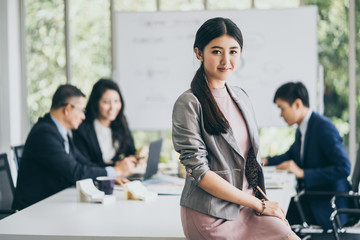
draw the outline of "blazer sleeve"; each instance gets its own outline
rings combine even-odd
[[[37,152],[35,161],[36,161],[50,171],[54,172],[60,176],[64,177],[68,181],[73,184],[78,180],[86,178],[90,178],[94,179],[98,176],[103,176],[107,174],[105,168],[98,167],[92,164],[84,158],[80,161],[76,157],[77,154],[76,149],[74,153],[68,154],[65,151],[61,137],[57,131],[56,127],[50,127],[42,128],[41,131],[37,131],[33,133],[32,140],[32,152]]]
[[[350,171],[351,167],[346,150],[342,142],[342,139],[337,130],[335,126],[331,123],[326,121],[327,122],[322,122],[322,127],[317,127],[313,128],[318,132],[318,146],[309,146],[312,147],[308,152],[312,154],[318,151],[318,155],[322,156],[323,159],[314,159],[311,161],[321,161],[322,167],[314,168],[310,168],[304,169],[304,178],[306,187],[313,187],[321,185],[330,184],[335,182],[340,179],[346,179],[350,175]],[[316,149],[313,147],[317,147]]]
[[[200,104],[192,93],[188,92],[180,96],[174,105],[172,119],[172,137],[175,150],[180,154],[180,160],[192,177],[195,184],[198,184],[202,179],[207,171],[210,169],[207,157],[208,153],[203,139],[201,135],[201,108]]]
[[[270,166],[277,165],[285,161],[292,160],[294,160],[296,155],[295,148],[296,142],[294,142],[288,150],[283,154],[272,157],[268,157],[268,165]]]

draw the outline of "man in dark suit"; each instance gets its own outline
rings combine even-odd
[[[96,166],[87,159],[77,150],[68,134],[70,129],[77,129],[78,127],[85,118],[84,110],[85,106],[85,95],[78,88],[68,85],[61,85],[56,91],[53,97],[50,113],[39,119],[30,132],[25,143],[22,159],[19,168],[17,183],[13,204],[13,209],[20,210],[75,184],[77,180],[88,178],[94,179],[98,176],[103,176],[120,177],[130,174],[135,166],[136,162],[127,168],[117,166],[104,168]]]
[[[278,156],[263,158],[264,165],[277,165],[277,169],[283,169],[295,174],[298,180],[298,190],[304,189],[315,191],[335,191],[337,192],[348,191],[350,186],[347,178],[350,173],[350,164],[348,156],[338,131],[329,119],[311,110],[309,106],[309,100],[308,93],[304,85],[300,82],[290,82],[281,86],[275,93],[274,101],[281,110],[281,116],[286,122],[290,126],[296,123],[298,127],[296,131],[295,141],[287,152]],[[305,211],[305,215],[310,223],[319,225],[326,229],[331,228],[329,218],[332,211],[330,204],[331,197],[312,197],[305,198],[302,205]],[[287,218],[291,224],[301,223],[297,209],[292,199],[288,212]],[[343,207],[347,206],[347,200],[341,199],[338,204]],[[342,215],[342,223],[347,222],[347,216]]]

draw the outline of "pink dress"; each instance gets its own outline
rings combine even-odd
[[[276,217],[270,216],[257,216],[251,208],[242,206],[237,219],[231,221],[211,216],[186,207],[181,206],[181,216],[184,233],[187,239],[196,240],[200,240],[205,239],[209,240],[216,239],[237,240],[241,239],[252,240],[287,240],[290,236],[294,234],[291,230],[283,221]],[[212,89],[211,91],[220,109],[228,121],[233,131],[235,138],[239,145],[245,160],[250,146],[247,125],[240,110],[231,97],[226,88],[221,89]],[[248,193],[254,195],[252,188],[250,188],[244,173],[243,191]]]

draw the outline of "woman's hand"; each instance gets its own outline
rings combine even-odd
[[[115,179],[115,183],[119,185],[122,185],[126,183],[131,182],[129,180],[125,178],[118,177],[116,178]]]
[[[136,156],[131,155],[122,159],[121,161],[116,162],[116,163],[114,167],[115,171],[116,171],[117,177],[122,177],[127,176],[133,173],[134,169],[136,166],[138,161],[137,160],[135,157]]]
[[[281,207],[279,203],[274,201],[265,201],[265,206],[266,206],[264,211],[263,214],[264,215],[274,216],[279,218],[281,219],[285,218],[285,214],[283,209]],[[261,209],[260,213],[262,211]]]
[[[272,201],[265,201],[265,209],[263,213],[263,215],[274,216],[280,218],[286,225],[290,227],[288,221],[286,220],[285,213],[283,209],[278,202]],[[260,210],[260,211],[257,212],[262,212],[262,206]]]

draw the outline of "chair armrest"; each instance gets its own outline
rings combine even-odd
[[[354,202],[356,199],[360,199],[360,196],[358,192],[356,192],[350,191],[350,192],[342,194],[336,195],[333,196],[330,202],[332,209],[335,210],[337,209],[336,204],[336,199],[340,197],[343,198],[354,199]],[[355,204],[354,208],[350,207],[348,208],[354,210],[358,209],[357,203],[355,201],[354,206]]]
[[[346,208],[339,208],[341,209],[337,209],[337,213],[340,214],[349,214],[356,215],[360,215],[360,209]]]
[[[343,228],[340,223],[339,220],[338,215],[343,214],[360,215],[360,209],[340,208],[342,209],[336,209],[332,212],[330,216],[330,220],[332,227],[334,236],[336,240],[340,240],[339,233],[342,232],[343,232]]]
[[[295,197],[296,198],[299,200],[302,196],[332,196],[345,197],[349,195],[354,195],[355,193],[351,191],[347,192],[343,192],[325,191],[309,191],[303,190],[299,192]]]
[[[327,196],[332,197],[330,202],[333,209],[336,209],[336,203],[335,205],[336,197],[343,197],[358,196],[357,193],[351,192],[353,191],[345,192],[323,191],[313,191],[305,190],[303,189],[295,195],[294,200],[295,203],[299,212],[300,217],[303,223],[301,224],[306,228],[310,227],[306,220],[303,209],[301,205],[301,198],[305,196]]]

